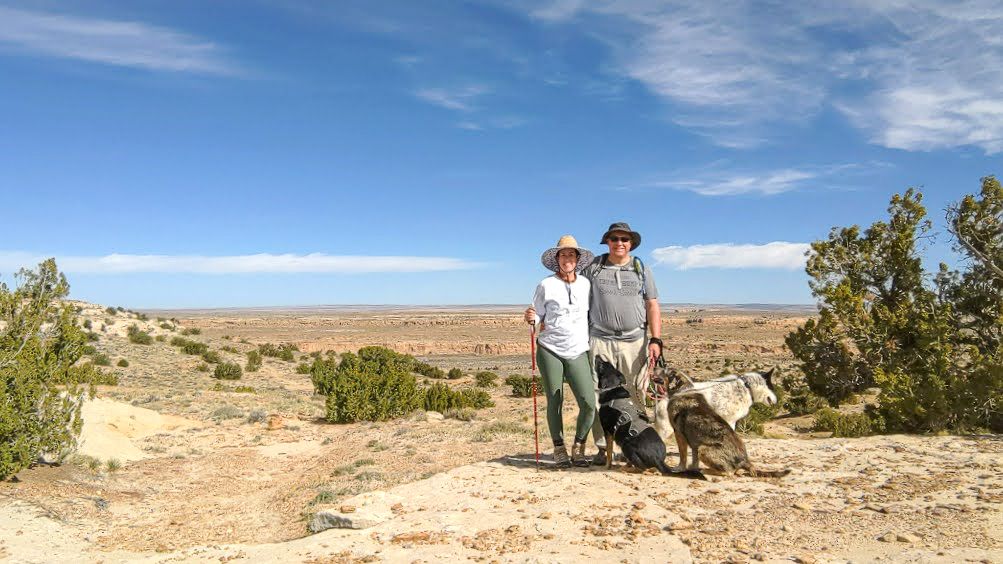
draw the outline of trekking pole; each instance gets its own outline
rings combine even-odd
[[[533,399],[533,410],[534,430],[535,452],[536,470],[539,471],[540,458],[539,437],[538,430],[537,385],[536,362],[535,356],[536,344],[536,329],[535,324],[530,328],[531,340],[531,388]]]

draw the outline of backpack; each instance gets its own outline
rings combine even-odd
[[[644,275],[644,266],[642,261],[638,257],[634,256],[632,262],[633,269],[639,278],[639,290],[642,295],[644,292],[644,284],[645,280]],[[600,268],[607,263],[609,253],[603,253],[600,257]]]

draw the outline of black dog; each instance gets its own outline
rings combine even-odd
[[[619,446],[626,460],[634,467],[641,470],[655,468],[664,475],[669,475],[699,479],[707,479],[700,471],[674,471],[665,463],[666,449],[663,441],[647,419],[641,415],[631,399],[629,392],[626,388],[624,375],[620,372],[602,356],[595,358],[595,367],[599,383],[599,418],[607,440],[607,468],[611,467],[613,441]]]

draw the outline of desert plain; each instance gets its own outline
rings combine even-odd
[[[600,468],[550,470],[550,446],[540,397],[541,469],[534,462],[532,399],[514,397],[502,380],[510,374],[530,375],[530,335],[517,306],[280,308],[133,312],[79,302],[80,314],[98,336],[93,348],[109,360],[119,385],[99,387],[83,408],[84,424],[77,451],[54,464],[39,464],[0,484],[0,560],[16,562],[432,562],[444,561],[609,562],[1003,562],[1003,436],[892,436],[833,438],[811,431],[811,417],[781,416],[765,424],[763,436],[745,436],[751,458],[763,466],[792,469],[786,478],[717,477],[701,482]],[[458,367],[464,376],[446,382],[453,387],[473,387],[475,373],[488,370],[499,375],[499,385],[489,389],[495,407],[448,415],[420,412],[388,422],[333,425],[324,420],[324,397],[314,395],[309,375],[297,370],[316,351],[351,352],[368,345],[385,346],[446,370]],[[813,314],[809,307],[665,305],[662,320],[667,362],[697,379],[776,365],[783,376],[795,373],[794,361],[783,346],[784,336]],[[233,381],[215,380],[201,357],[185,354],[169,341],[183,332],[229,361],[245,365],[247,352],[265,343],[296,345],[292,362],[266,356],[261,369]],[[126,335],[131,324],[159,339],[149,344],[133,344]],[[565,434],[573,433],[575,407],[569,393],[565,406]],[[318,521],[340,526],[312,533]]]

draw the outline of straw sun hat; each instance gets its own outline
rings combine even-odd
[[[541,261],[544,267],[553,272],[558,272],[559,268],[557,257],[558,252],[563,249],[574,249],[578,251],[579,255],[578,263],[575,270],[579,271],[594,260],[594,256],[592,252],[579,246],[575,238],[570,235],[564,235],[559,240],[556,246],[545,251],[541,257]]]

